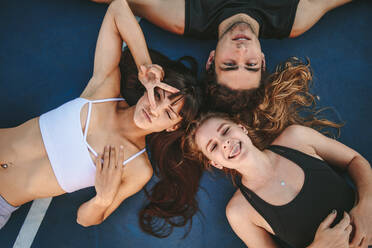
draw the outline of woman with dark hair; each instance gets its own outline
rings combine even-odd
[[[164,135],[183,127],[196,116],[199,106],[198,94],[195,89],[196,81],[194,76],[182,63],[169,61],[170,67],[165,69],[165,74],[160,66],[152,64],[141,29],[129,8],[125,0],[115,0],[108,8],[101,27],[96,48],[93,75],[81,96],[47,113],[32,119],[17,127],[0,130],[0,228],[4,225],[16,207],[37,198],[50,197],[72,192],[90,186],[95,186],[96,196],[80,206],[77,215],[77,222],[84,226],[96,225],[102,222],[127,198],[139,191],[152,178],[153,170],[145,152],[145,138],[148,134],[160,132]],[[120,72],[119,65],[123,39],[128,44],[140,73],[137,75],[147,90],[134,106],[129,106],[120,95]],[[159,81],[164,77],[163,82]]]
[[[147,142],[151,156],[151,161],[156,174],[159,180],[149,192],[145,189],[149,202],[140,212],[140,226],[146,232],[158,237],[167,237],[172,231],[172,226],[184,226],[189,219],[197,212],[198,208],[197,202],[193,199],[198,188],[198,183],[203,171],[199,164],[195,164],[192,170],[188,167],[180,166],[180,161],[183,161],[183,154],[180,148],[180,142],[185,133],[185,129],[186,125],[180,125],[182,127],[172,132],[161,132],[150,134],[147,138]],[[122,76],[121,91],[129,104],[135,103],[145,90],[138,80],[136,65],[132,55],[129,50],[125,50],[121,58],[120,67]],[[177,65],[177,63],[170,60],[158,52],[150,49],[150,55],[153,62],[163,67],[166,75],[168,74],[167,70]],[[195,76],[197,71],[197,65],[195,60],[190,57],[184,56],[177,61],[186,61],[191,67],[190,69],[184,67],[186,71],[191,71]],[[200,95],[198,88],[189,84],[190,95]],[[196,111],[184,119],[190,120],[195,117]],[[181,184],[186,187],[177,187]],[[195,111],[199,108],[195,105]],[[192,185],[195,181],[196,185]],[[189,122],[182,122],[186,124]]]
[[[237,116],[255,130],[256,137],[262,145],[269,145],[278,134],[291,124],[300,123],[304,125],[321,127],[326,126],[338,127],[338,125],[332,122],[311,118],[311,106],[315,104],[313,95],[309,93],[309,89],[312,77],[309,63],[305,63],[294,57],[289,64],[283,64],[282,68],[278,68],[276,73],[275,78],[285,78],[287,81],[276,80],[262,88],[256,98],[261,104],[252,110],[248,108],[244,111],[238,112]],[[192,217],[198,210],[198,202],[194,199],[199,187],[199,182],[203,171],[198,160],[193,157],[186,156],[181,148],[173,150],[171,159],[161,157],[159,152],[153,153],[157,161],[161,161],[156,166],[158,175],[160,180],[151,190],[149,194],[149,202],[140,213],[140,222],[142,229],[151,234],[160,237],[166,237],[171,233],[174,227],[185,226],[188,222],[190,229]],[[164,140],[159,141],[158,145],[150,146],[156,149],[163,149],[164,145],[170,140]],[[204,104],[204,107],[213,108],[215,105]],[[179,147],[183,147],[181,143],[178,141]],[[303,113],[309,112],[308,116]],[[301,116],[298,112],[302,112]],[[289,69],[282,69],[288,67]]]

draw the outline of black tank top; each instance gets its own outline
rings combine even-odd
[[[240,182],[238,185],[243,195],[262,217],[266,220],[273,230],[276,236],[293,247],[305,247],[312,243],[317,229],[321,222],[330,214],[333,209],[337,209],[337,217],[333,224],[338,223],[343,216],[344,211],[349,212],[353,207],[355,200],[355,195],[353,190],[342,177],[333,170],[326,162],[296,150],[284,146],[272,145],[268,149],[294,162],[303,169],[305,177],[303,186],[295,198],[290,202],[284,205],[278,206],[271,205],[263,200]]]
[[[237,14],[246,14],[257,21],[260,27],[259,38],[285,38],[289,36],[294,22],[299,0],[185,0],[185,28],[184,35],[201,39],[218,39],[218,27],[221,22],[228,18]]]

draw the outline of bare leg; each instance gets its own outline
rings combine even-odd
[[[152,23],[166,30],[180,35],[184,33],[185,15],[185,0],[127,0],[134,14],[137,16],[143,17]]]
[[[290,35],[291,38],[298,36],[310,29],[315,23],[317,23],[322,16],[329,11],[335,8],[345,4],[353,0],[300,0],[298,5],[296,14],[293,26]]]

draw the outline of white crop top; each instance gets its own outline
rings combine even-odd
[[[99,154],[88,144],[86,140],[91,114],[93,103],[99,103],[111,101],[120,101],[124,98],[114,98],[99,100],[90,100],[83,98],[77,98],[66,103],[61,106],[46,113],[40,116],[39,123],[43,141],[49,159],[55,175],[59,184],[64,191],[71,192],[87,187],[94,186],[96,170],[95,164],[90,155],[89,150],[96,156]],[[80,115],[82,107],[88,103],[88,113],[84,134],[81,127]],[[147,150],[146,149],[145,148],[123,162],[123,166]]]

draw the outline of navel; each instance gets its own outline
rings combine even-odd
[[[13,164],[9,162],[7,163],[0,163],[1,168],[6,169]]]

